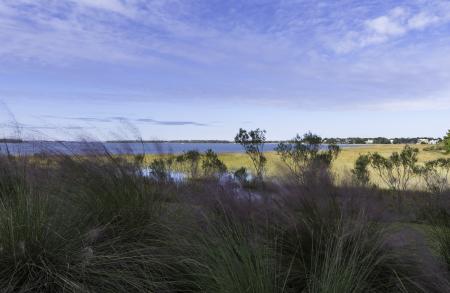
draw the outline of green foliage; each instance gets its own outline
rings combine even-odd
[[[241,167],[234,172],[234,176],[243,187],[247,182],[247,178],[248,174],[247,173],[247,169],[245,167]]]
[[[167,181],[170,179],[169,169],[168,168],[166,160],[161,158],[162,159],[157,159],[151,162],[149,166],[151,170],[151,174],[153,175],[155,179],[162,182]]]
[[[296,178],[301,182],[305,183],[305,173],[313,170],[328,169],[334,159],[336,159],[340,151],[339,145],[331,144],[327,145],[327,149],[324,151],[319,151],[323,141],[320,136],[308,132],[302,138],[298,135],[288,143],[283,142],[279,143],[275,150],[280,156],[282,160]]]
[[[450,209],[440,206],[437,212],[432,216],[430,221],[431,229],[431,237],[436,247],[437,252],[445,266],[448,272],[450,272]]]
[[[197,254],[205,256],[206,273],[200,275],[199,281],[205,292],[216,292],[227,293],[238,292],[261,293],[273,293],[282,292],[277,283],[277,270],[275,254],[273,250],[266,244],[262,241],[255,241],[254,236],[257,235],[251,226],[238,222],[236,219],[229,218],[209,225],[209,229],[200,236],[199,250]]]
[[[387,159],[378,153],[373,153],[369,155],[371,167],[375,170],[384,183],[391,189],[397,191],[406,190],[410,181],[417,173],[417,157],[419,150],[406,145],[400,153],[396,152],[392,153]]]
[[[196,150],[190,150],[176,157],[176,162],[182,165],[184,170],[187,174],[189,178],[196,179],[194,178],[199,178],[200,174],[200,170],[201,154]]]
[[[11,160],[1,160],[0,165],[1,172],[0,180],[0,286],[4,292],[12,292],[26,285],[39,291],[44,291],[53,289],[51,283],[63,282],[63,279],[52,275],[46,267],[50,265],[62,269],[65,255],[64,248],[65,242],[60,238],[66,236],[64,224],[68,221],[62,221],[61,213],[56,214],[52,208],[51,201],[48,196],[32,192],[33,188],[27,181],[26,166],[14,158]],[[71,237],[76,238],[76,234]]]
[[[450,158],[444,159],[446,158],[441,158],[436,160],[426,162],[424,166],[418,168],[418,171],[424,180],[428,190],[433,193],[440,194],[449,189],[449,185],[448,178],[450,171]]]
[[[370,173],[368,169],[368,168],[370,164],[370,160],[369,155],[360,155],[355,162],[355,164],[354,169],[351,170],[354,180],[357,184],[365,186],[366,185],[370,182]]]
[[[333,186],[306,186],[302,188],[272,184],[270,190],[261,190],[261,200],[251,194],[250,190],[219,184],[211,180],[199,181],[203,184],[163,182],[143,176],[144,165],[142,158],[127,160],[105,153],[80,156],[51,155],[27,158],[0,155],[0,287],[2,292],[221,292],[285,293],[300,292],[448,292],[448,288],[430,290],[436,283],[423,277],[431,275],[412,261],[423,256],[410,253],[404,257],[400,248],[387,245],[393,236],[383,229],[385,222],[368,218],[365,206],[347,195],[348,190]],[[224,170],[215,153],[209,151],[202,155],[191,153],[179,156],[180,163],[189,167],[192,162],[200,161],[205,175]],[[440,254],[448,261],[449,242],[448,225],[443,222],[436,223],[433,236]],[[170,156],[150,164],[155,176],[164,179],[174,162]],[[316,157],[320,164],[329,165],[338,150],[329,148],[330,155],[320,155],[317,136],[307,136],[313,151],[317,148]],[[235,172],[236,177],[246,181],[246,170],[242,168]],[[373,189],[358,188],[358,192],[374,192]],[[367,198],[376,198],[369,193]]]
[[[204,174],[205,177],[213,177],[219,175],[219,176],[227,172],[227,168],[223,162],[218,158],[217,154],[210,149],[205,152],[202,163],[202,167]]]
[[[287,272],[285,285],[288,292],[417,292],[421,292],[408,277],[409,273],[415,270],[415,264],[409,264],[408,259],[402,259],[387,246],[385,241],[387,236],[386,232],[380,226],[365,219],[363,211],[352,215],[345,214],[339,204],[332,199],[302,198],[298,204],[289,200],[282,206],[284,211],[294,211],[288,220],[287,228],[281,236],[278,244],[283,265]]]
[[[258,129],[249,131],[240,128],[238,133],[235,137],[235,142],[240,144],[244,149],[246,153],[250,158],[254,166],[256,173],[256,177],[258,181],[262,181],[264,176],[265,168],[267,160],[263,153],[264,149],[264,145],[266,141],[265,132],[267,131]]]
[[[373,143],[376,144],[390,144],[391,142],[388,138],[382,137],[377,137],[373,139]]]
[[[448,130],[447,134],[444,138],[443,141],[445,148],[447,152],[450,152],[450,130]]]

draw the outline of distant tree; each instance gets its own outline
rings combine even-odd
[[[283,142],[279,143],[275,150],[282,160],[292,173],[300,182],[305,183],[305,173],[313,170],[327,169],[331,163],[338,155],[340,151],[339,145],[331,144],[327,145],[323,151],[320,150],[323,141],[321,137],[310,132],[308,132],[302,136],[297,135],[295,138],[288,142]]]
[[[384,137],[377,137],[373,139],[373,143],[376,144],[389,144],[391,143],[389,139]]]
[[[240,128],[238,133],[235,137],[235,142],[240,144],[244,149],[247,155],[248,155],[252,162],[256,172],[256,176],[257,180],[262,182],[265,170],[267,160],[263,152],[266,139],[265,135],[266,131],[258,129],[249,131]]]
[[[359,156],[355,162],[355,166],[354,167],[351,171],[355,182],[360,185],[366,185],[369,183],[370,179],[370,173],[368,169],[368,167],[370,164],[370,159],[369,155],[364,154]]]
[[[202,167],[204,174],[205,177],[211,177],[225,173],[227,169],[226,165],[219,159],[217,154],[213,151],[209,149],[205,152],[204,157],[202,163]]]
[[[418,140],[417,138],[394,138],[393,140],[393,144],[416,144]]]
[[[390,189],[395,191],[406,190],[410,181],[417,173],[418,169],[416,164],[418,159],[417,158],[419,150],[406,145],[400,153],[396,152],[392,153],[387,159],[376,152],[369,155],[371,166],[377,173],[381,179]]]
[[[352,144],[365,144],[365,140],[364,138],[356,137],[354,138],[350,138]]]
[[[328,144],[336,144],[338,143],[338,139],[334,138],[326,138],[328,139],[324,139],[324,143],[325,142]]]
[[[10,138],[0,138],[0,143],[23,143],[23,140],[22,139]]]

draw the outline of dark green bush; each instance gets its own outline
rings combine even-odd
[[[370,164],[370,160],[369,155],[360,155],[355,162],[355,167],[351,170],[353,177],[354,182],[355,182],[360,185],[365,186],[370,182],[370,173],[368,169],[368,168]]]
[[[203,171],[205,177],[210,177],[219,176],[227,172],[227,168],[225,164],[220,160],[216,153],[210,149],[205,152],[205,153],[203,157],[202,166]]]
[[[301,138],[298,134],[294,139],[287,143],[283,142],[279,143],[275,150],[281,158],[292,174],[300,183],[307,184],[307,181],[316,180],[324,175],[329,173],[330,166],[333,160],[336,159],[340,152],[339,145],[331,144],[325,146],[325,150],[320,150],[323,140],[320,136],[310,133],[306,133]]]

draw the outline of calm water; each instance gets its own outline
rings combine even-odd
[[[143,143],[97,143],[75,142],[66,142],[62,143],[52,142],[28,142],[24,143],[0,143],[0,153],[5,153],[7,149],[13,154],[31,155],[45,152],[71,154],[79,154],[97,152],[103,152],[105,148],[114,154],[135,154],[180,153],[191,150],[197,150],[201,152],[211,149],[218,153],[236,153],[243,152],[242,148],[239,144],[229,143]],[[273,151],[277,144],[273,143],[269,143],[265,145],[264,151]],[[359,145],[339,145],[343,148],[352,147],[356,147]]]

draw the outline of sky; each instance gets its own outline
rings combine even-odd
[[[450,125],[450,1],[430,0],[343,0],[337,1],[289,0],[0,0],[0,136],[20,135],[25,138],[48,139],[76,139],[85,135],[102,139],[232,139],[240,127],[248,129],[265,128],[269,139],[287,139],[308,131],[327,137],[410,137],[423,136],[442,137]]]

